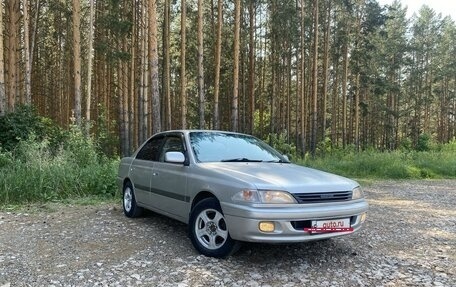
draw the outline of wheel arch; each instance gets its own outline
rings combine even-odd
[[[201,191],[193,198],[191,206],[190,211],[191,212],[196,204],[201,201],[207,198],[214,198],[218,201],[219,201],[218,199],[212,192],[204,190],[205,191]]]
[[[133,182],[129,179],[131,178],[128,177],[125,177],[122,184],[123,189],[127,183],[130,182],[134,188]]]
[[[128,177],[125,177],[122,184],[122,188],[121,192],[123,193],[123,191],[125,187],[128,183],[130,183],[132,188],[132,191],[136,197],[135,190],[135,186],[132,180],[127,176]]]

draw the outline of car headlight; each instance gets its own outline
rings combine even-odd
[[[265,190],[242,190],[234,195],[232,198],[235,201],[242,201],[252,203],[278,204],[282,204],[297,203],[294,197],[289,193],[285,191]]]
[[[352,191],[352,198],[353,200],[356,199],[364,198],[364,195],[362,190],[361,187],[357,186],[359,187],[354,188]]]

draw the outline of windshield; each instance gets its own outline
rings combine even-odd
[[[281,162],[288,162],[283,156],[262,141],[252,136],[240,134],[234,134],[219,132],[192,132],[190,135],[190,140],[192,148],[198,162]]]

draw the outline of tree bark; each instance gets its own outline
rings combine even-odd
[[[313,106],[312,111],[312,128],[311,151],[312,155],[314,158],[316,154],[317,136],[317,107],[318,109],[317,100],[318,74],[318,27],[319,23],[318,14],[318,10],[319,0],[314,0],[314,37],[313,65],[312,67],[313,71],[312,98],[312,102]]]
[[[141,58],[140,89],[138,103],[138,116],[139,142],[141,143],[145,141],[147,137],[147,105],[146,100],[148,96],[147,92],[148,72],[148,46],[147,39],[148,41],[147,24],[147,7],[144,1],[143,3],[142,1],[141,12],[140,32],[141,42],[140,52]]]
[[[93,52],[93,46],[94,24],[94,0],[89,0],[89,11],[90,9],[89,16],[89,34],[88,53],[87,76],[87,80],[86,103],[86,119],[88,123],[90,122],[91,118],[91,103],[92,99],[91,95],[92,89],[92,74]]]
[[[81,124],[81,73],[80,40],[80,0],[73,0],[73,53],[74,75],[74,96],[75,100],[74,113],[76,123],[79,127]]]
[[[240,47],[240,4],[241,6],[240,0],[235,0],[235,20],[234,43],[234,54],[233,63],[234,67],[233,72],[233,93],[232,97],[231,118],[231,131],[238,131],[239,125],[238,113],[239,97],[239,69]]]
[[[137,19],[137,13],[136,4],[137,0],[130,0],[131,5],[132,21],[132,30],[131,43],[129,48],[131,56],[130,62],[128,66],[129,70],[129,84],[128,88],[130,105],[129,115],[130,127],[130,139],[132,151],[138,147],[138,124],[137,105],[138,101],[136,94],[136,65],[137,33],[138,28]]]
[[[156,0],[150,0],[149,3],[149,44],[149,56],[150,72],[151,88],[152,110],[152,135],[161,131],[160,99],[159,91],[158,66],[158,55],[157,32],[157,5]]]
[[[31,64],[30,41],[30,34],[29,29],[30,25],[29,8],[29,0],[23,0],[23,7],[24,29],[24,45],[25,67],[25,103],[29,106],[31,103]]]
[[[130,154],[132,151],[132,143],[131,122],[131,118],[132,109],[128,87],[128,75],[129,77],[128,68],[129,66],[127,60],[121,60],[120,70],[119,73],[121,76],[121,87],[122,97],[124,101],[124,110],[125,132],[126,137],[125,146],[126,154]],[[126,34],[121,41],[121,51],[128,51],[128,48],[126,38]]]
[[[187,126],[187,106],[186,83],[186,67],[185,63],[186,59],[186,0],[181,0],[181,68],[180,72],[181,80],[181,89],[180,93],[181,101],[181,128],[186,130]]]
[[[0,116],[4,116],[6,112],[6,103],[5,82],[5,71],[4,55],[3,34],[4,31],[3,26],[3,5],[0,5]]]
[[[326,111],[327,105],[328,83],[329,58],[329,53],[330,39],[329,34],[330,36],[331,8],[331,1],[328,1],[327,12],[326,27],[325,31],[324,48],[323,72],[324,73],[323,78],[323,90],[322,92],[323,98],[321,110],[322,116],[322,128],[321,137],[323,141],[325,141],[326,133],[326,129],[327,115]]]
[[[249,87],[250,109],[250,133],[252,134],[254,133],[255,111],[255,43],[254,39],[255,25],[255,13],[254,0],[250,0],[249,7],[249,17],[250,23],[249,36]]]
[[[199,105],[199,128],[204,130],[205,126],[205,102],[204,81],[204,76],[203,55],[204,51],[203,34],[203,9],[202,0],[198,0],[198,58],[198,83]]]
[[[38,26],[40,15],[41,2],[42,1],[38,0],[36,2],[35,10],[35,14],[32,37],[31,36],[30,53],[30,57],[31,61],[30,66],[30,72],[32,75],[33,67],[33,57],[35,53],[35,49],[36,45],[35,46],[36,41],[36,37],[38,32]]]
[[[8,105],[7,110],[13,112],[16,104],[17,90],[17,81],[16,64],[17,60],[18,34],[18,29],[19,17],[20,9],[19,0],[10,0],[6,1],[8,12],[9,17],[8,26],[9,37],[8,38],[8,81],[7,79],[8,87],[6,93],[8,96]]]
[[[222,28],[223,16],[222,12],[223,10],[222,4],[222,0],[218,0],[218,7],[217,34],[215,54],[215,68],[214,91],[214,129],[220,129],[219,105],[219,92],[220,76],[221,56]]]
[[[348,74],[348,43],[345,43],[343,49],[343,70],[342,91],[342,142],[343,148],[345,148],[347,143],[347,96]]]
[[[163,82],[164,90],[164,94],[166,101],[166,129],[172,129],[172,113],[171,100],[170,85],[171,87],[170,78],[170,0],[165,0],[165,6],[164,10],[165,14],[164,25],[164,38],[163,42],[164,52],[164,77]]]
[[[301,29],[301,36],[300,34],[301,42],[301,73],[300,83],[301,85],[301,107],[300,112],[301,118],[300,117],[301,127],[301,131],[300,129],[301,137],[301,154],[304,158],[306,151],[306,113],[307,115],[306,108],[306,96],[305,73],[305,24],[304,26],[305,20],[305,0],[301,0],[301,9],[300,13]]]

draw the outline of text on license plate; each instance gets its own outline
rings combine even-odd
[[[346,218],[342,219],[320,220],[311,221],[311,228],[304,228],[304,231],[307,231],[311,233],[338,232],[348,232],[353,231],[353,229],[350,225],[350,218]]]

